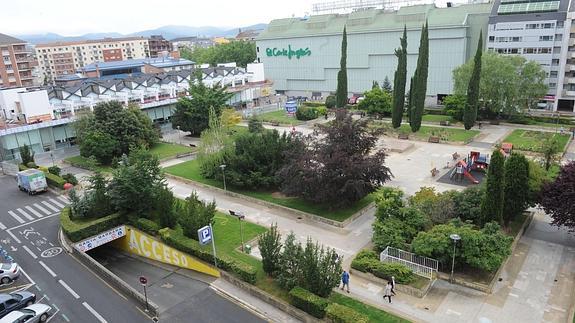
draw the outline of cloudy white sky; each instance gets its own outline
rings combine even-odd
[[[67,36],[73,36],[93,32],[117,32],[125,34],[167,25],[234,27],[246,26],[258,23],[267,23],[272,19],[289,17],[293,14],[300,17],[311,10],[311,4],[322,0],[207,0],[103,0],[89,1],[67,0],[1,0],[0,32],[15,35],[43,33],[52,32]]]

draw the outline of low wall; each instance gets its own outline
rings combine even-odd
[[[291,216],[295,218],[302,217],[313,221],[327,224],[339,228],[344,228],[356,219],[375,207],[375,203],[373,202],[357,212],[344,221],[342,222],[329,219],[316,215],[269,202],[234,192],[227,190],[225,190],[209,185],[181,177],[166,173],[165,176],[172,179],[197,186],[241,199],[261,205],[271,208],[284,211]]]
[[[295,307],[290,304],[271,295],[261,290],[254,286],[240,280],[227,273],[222,271],[220,276],[227,281],[240,288],[246,291],[251,295],[260,299],[265,302],[294,317],[306,323],[317,322],[322,322],[322,320],[316,318]]]
[[[70,243],[62,232],[59,233],[63,237],[61,240],[63,246],[67,251],[71,251],[72,255],[87,267],[93,271],[102,279],[115,288],[125,296],[135,300],[143,308],[147,307],[144,295],[125,282],[113,273],[99,263],[87,254],[80,251]],[[159,307],[148,299],[148,304],[149,314],[153,317],[157,317],[159,314]]]
[[[396,290],[401,292],[415,297],[422,298],[426,295],[431,288],[435,280],[430,280],[428,284],[422,289],[419,289],[408,285],[400,284],[396,284],[395,287]],[[383,286],[387,285],[388,281],[384,279],[377,277],[371,273],[367,273],[352,269],[350,269],[350,273],[358,277],[369,281],[379,285]]]

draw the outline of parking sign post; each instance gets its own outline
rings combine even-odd
[[[205,245],[211,241],[213,250],[214,262],[216,268],[218,267],[217,264],[217,260],[215,244],[212,225],[210,224],[207,226],[201,227],[198,231],[198,241],[199,241],[201,245]]]
[[[145,303],[146,308],[145,311],[147,312],[149,311],[149,307],[147,297],[146,284],[147,286],[147,278],[144,276],[140,276],[139,279],[140,283],[142,284],[144,289]]]

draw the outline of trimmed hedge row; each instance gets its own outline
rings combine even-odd
[[[72,242],[77,242],[79,241],[97,234],[103,231],[108,230],[114,227],[121,225],[122,223],[120,215],[116,213],[101,218],[81,219],[75,219],[73,222],[71,218],[70,219],[71,211],[70,207],[66,207],[62,209],[60,216],[60,222],[64,232]]]
[[[320,107],[325,106],[325,103],[321,102],[317,102],[305,101],[301,104],[304,106],[311,107]]]
[[[186,237],[181,232],[168,228],[160,229],[159,231],[162,241],[171,246],[183,252],[185,252],[209,263],[213,262],[213,256],[209,248],[203,249],[197,241]],[[242,262],[239,262],[229,257],[217,255],[218,266],[222,269],[230,272],[239,278],[251,284],[255,284],[256,280],[257,269],[250,265]]]
[[[346,306],[335,303],[332,303],[327,306],[326,310],[327,321],[335,323],[369,323],[369,317],[353,309]]]
[[[316,295],[312,293],[305,289],[296,286],[289,292],[290,298],[290,303],[296,307],[308,313],[317,318],[324,318],[326,314],[326,308],[330,302],[326,299]]]
[[[374,251],[368,250],[362,250],[355,258],[352,262],[351,268],[363,272],[371,273],[375,276],[389,281],[393,275],[396,281],[401,284],[408,284],[415,280],[414,274],[409,268],[402,264],[398,263],[384,263],[379,260],[377,255]]]
[[[161,229],[160,225],[153,221],[145,218],[138,218],[138,219],[130,221],[130,224],[134,226],[134,227],[147,233],[154,236],[157,235],[158,231]]]

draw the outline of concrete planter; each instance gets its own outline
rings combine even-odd
[[[428,292],[431,288],[435,280],[430,280],[423,289],[419,289],[408,285],[400,284],[396,284],[395,289],[400,292],[413,296],[420,298],[423,298]],[[350,273],[356,276],[364,279],[374,283],[375,284],[383,286],[387,285],[388,281],[384,279],[377,277],[370,273],[367,273],[352,269],[350,269]]]

